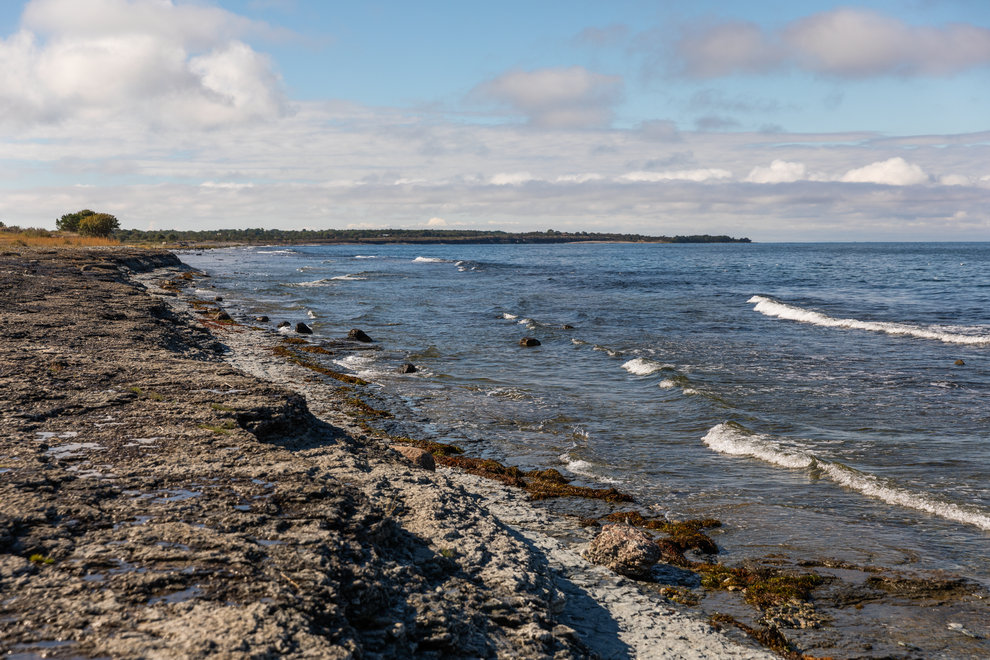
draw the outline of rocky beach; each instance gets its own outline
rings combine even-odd
[[[180,295],[185,282],[202,277],[169,252],[118,248],[86,250],[17,247],[0,254],[0,379],[3,395],[0,405],[0,650],[9,657],[604,657],[761,658],[769,655],[749,640],[717,632],[698,616],[581,556],[597,530],[531,506],[527,492],[443,466],[435,468],[429,453],[374,432],[368,418],[388,415],[354,396],[354,381],[278,353],[283,334],[229,318],[219,301],[194,305]]]

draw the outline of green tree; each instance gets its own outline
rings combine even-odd
[[[105,237],[110,235],[114,230],[119,229],[119,222],[115,216],[105,213],[97,213],[83,217],[79,222],[78,227],[78,233],[86,236]]]
[[[94,211],[87,209],[74,213],[66,214],[56,221],[56,226],[59,231],[78,232],[81,221],[85,218],[96,215]]]

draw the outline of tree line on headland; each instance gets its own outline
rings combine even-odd
[[[397,243],[463,243],[486,244],[599,242],[674,243],[750,243],[750,238],[735,238],[724,235],[653,236],[637,234],[590,232],[563,232],[554,230],[523,232],[441,229],[310,229],[296,230],[255,228],[208,230],[153,230],[121,229],[118,219],[110,214],[84,209],[78,212],[63,214],[56,222],[57,231],[0,225],[0,233],[15,234],[27,238],[57,239],[78,236],[120,241],[124,243],[187,246],[205,246],[231,244],[363,243],[370,244]]]
[[[114,232],[114,236],[126,243],[206,244],[220,243],[263,244],[318,243],[470,243],[479,244],[601,242],[687,243],[750,243],[749,238],[733,238],[725,235],[651,236],[636,234],[585,232],[562,232],[553,230],[516,233],[501,231],[419,229],[356,229],[292,230],[249,228],[195,231],[165,230],[156,231],[120,230]]]

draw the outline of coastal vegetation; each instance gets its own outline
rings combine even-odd
[[[724,235],[656,236],[607,232],[563,232],[554,230],[522,232],[434,229],[316,229],[295,230],[249,228],[194,231],[190,230],[169,230],[145,231],[133,229],[117,230],[113,234],[125,243],[137,243],[206,245],[231,243],[248,244],[349,243],[366,244],[405,243],[460,243],[483,244],[540,243],[605,242],[672,243],[750,243],[749,238],[735,238]]]
[[[204,230],[181,230],[171,229],[155,230],[121,229],[119,220],[112,214],[83,209],[77,212],[64,214],[56,220],[57,232],[39,228],[7,227],[0,221],[0,243],[17,243],[23,245],[56,246],[60,245],[89,246],[128,244],[186,247],[210,247],[219,245],[242,244],[255,245],[341,243],[369,244],[406,243],[441,244],[509,244],[532,243],[544,244],[586,242],[671,243],[751,243],[750,238],[736,238],[725,235],[679,235],[671,236],[578,231],[568,232],[554,230],[521,232],[439,229],[311,229],[296,230],[255,228]]]

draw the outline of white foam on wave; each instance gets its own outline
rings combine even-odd
[[[943,500],[934,495],[910,490],[878,476],[859,471],[839,463],[821,458],[802,450],[789,448],[767,435],[749,432],[736,424],[724,423],[711,428],[702,441],[705,445],[722,454],[755,458],[777,466],[795,469],[816,469],[837,484],[886,503],[925,512],[945,519],[976,526],[984,530],[990,530],[990,516],[987,512]]]
[[[307,310],[307,317],[311,319],[315,319],[318,318],[316,314],[311,310]]]
[[[368,278],[358,276],[354,274],[346,274],[332,277],[331,280],[340,281],[363,281]]]
[[[757,458],[766,462],[788,468],[807,468],[812,466],[816,459],[806,452],[786,450],[767,436],[760,434],[748,434],[735,425],[724,423],[711,428],[701,442],[719,453]]]
[[[672,379],[665,379],[658,383],[658,387],[662,389],[673,389],[677,387],[677,383]]]
[[[765,296],[753,295],[747,302],[755,305],[754,310],[767,316],[812,324],[824,327],[855,329],[941,341],[946,343],[965,344],[990,344],[990,335],[984,326],[950,328],[935,326],[919,326],[894,322],[865,321],[856,319],[834,318],[822,313],[779,302]]]
[[[275,250],[257,250],[256,253],[259,254],[295,254],[297,250],[289,249],[277,249]]]
[[[359,259],[372,259],[381,258],[377,255],[356,255],[352,258]]]
[[[327,286],[331,284],[332,280],[328,278],[323,278],[317,280],[295,283],[294,286],[305,287],[314,287]]]
[[[412,260],[414,262],[427,263],[450,263],[450,261],[445,259],[432,257],[427,257],[419,256]]]
[[[508,320],[513,320],[518,318],[518,315],[513,314],[506,312],[504,313],[503,313],[501,318]]]
[[[582,459],[576,459],[565,453],[558,457],[564,464],[565,469],[573,474],[583,476],[594,480],[594,481],[611,484],[617,484],[621,481],[612,478],[606,477],[596,472],[593,464]]]
[[[666,369],[674,369],[673,365],[666,364],[643,358],[635,358],[623,363],[622,368],[634,375],[646,376],[651,375]]]

